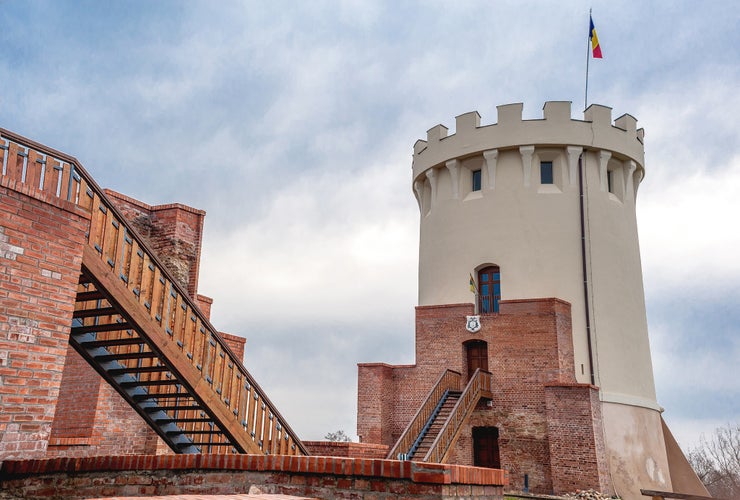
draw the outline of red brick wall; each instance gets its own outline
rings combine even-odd
[[[501,499],[507,481],[506,472],[499,470],[436,464],[421,464],[388,460],[318,457],[239,455],[197,455],[106,457],[9,462],[2,463],[3,491],[24,498],[60,498],[171,495],[222,495],[247,493],[278,494],[316,498],[341,498],[387,500],[400,498],[426,500],[460,497],[471,499]]]
[[[578,489],[592,489],[610,494],[614,493],[608,469],[602,425],[601,406],[598,395],[598,388],[589,384],[565,384],[561,385],[549,385],[545,388],[550,452],[554,491],[574,491]]]
[[[243,361],[245,348],[246,338],[222,332],[219,333],[228,346],[234,353],[237,357],[238,360]]]
[[[397,385],[393,379],[394,371],[403,369],[380,363],[358,364],[358,417],[357,432],[361,443],[366,443],[390,445],[394,442],[392,434],[396,418],[394,416],[398,398],[393,396],[397,390]]]
[[[196,294],[195,299],[199,308],[204,315],[206,319],[210,321],[211,310],[213,302],[213,299],[204,295]]]
[[[385,445],[363,443],[347,442],[313,441],[301,441],[311,456],[317,456],[345,457],[356,458],[364,458],[385,459],[389,451],[389,447]]]
[[[47,457],[77,457],[116,454],[150,454],[173,453],[170,449],[124,399],[108,384],[99,375],[73,348],[69,346],[65,368],[47,453]]]
[[[465,316],[473,314],[473,304],[461,304],[417,307],[416,324],[416,365],[399,367],[379,364],[359,364],[358,393],[358,434],[363,437],[363,441],[393,445],[417,410],[434,383],[446,368],[468,374],[464,342],[471,340],[486,341],[488,349],[488,366],[493,378],[494,396],[490,406],[481,401],[468,421],[451,453],[450,463],[469,465],[473,463],[472,431],[474,427],[498,427],[501,465],[510,471],[512,489],[522,489],[525,474],[529,476],[530,492],[551,493],[554,487],[550,451],[546,386],[550,384],[575,384],[575,372],[571,332],[570,305],[558,299],[501,301],[499,314],[481,316],[482,329],[474,334],[465,330]],[[582,478],[574,470],[568,470],[574,481],[592,485],[592,476],[602,477],[606,472],[589,470]],[[595,414],[585,431],[593,436],[601,424],[600,415]],[[569,433],[567,427],[560,432],[564,443],[580,440],[580,433]],[[573,397],[592,409],[591,395],[582,391]]]
[[[68,346],[60,391],[50,437],[50,453],[54,452],[54,443],[61,442],[89,445],[92,441],[95,422],[95,414],[100,391],[103,380],[90,366],[72,347]]]
[[[85,232],[89,222],[86,214],[72,205],[26,185],[17,185],[3,177],[0,181],[0,461],[11,458],[41,456],[45,453],[60,387],[81,264]]]
[[[180,204],[171,204],[152,206],[106,188],[106,193],[112,201],[150,246],[157,256],[188,293],[192,297],[196,297],[201,250],[203,224],[205,216],[204,211]]]

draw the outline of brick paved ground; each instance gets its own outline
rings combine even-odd
[[[110,497],[103,499],[89,499],[92,500],[140,500],[143,498],[150,500],[211,500],[305,500],[307,497],[300,497],[276,494],[240,494],[236,495],[180,495],[164,496],[142,497]]]

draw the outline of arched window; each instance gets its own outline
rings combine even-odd
[[[501,296],[500,271],[499,266],[488,266],[478,271],[478,311],[482,314],[498,313],[499,309],[499,303]]]

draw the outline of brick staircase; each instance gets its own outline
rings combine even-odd
[[[76,159],[0,128],[3,185],[48,203],[58,200],[90,220],[82,250],[82,260],[71,323],[70,343],[90,364],[139,414],[176,453],[231,453],[307,455],[306,449],[259,386],[189,295],[97,184]],[[64,238],[63,229],[51,238]]]

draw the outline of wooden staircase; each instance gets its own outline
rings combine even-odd
[[[461,391],[446,391],[438,405],[438,410],[433,414],[425,427],[420,434],[415,444],[409,452],[407,459],[414,460],[414,457],[424,457],[428,453],[454,408],[461,395]]]
[[[23,165],[17,171],[18,185],[33,181],[33,188],[71,203],[90,214],[90,225],[84,250],[69,343],[108,381],[176,453],[233,453],[307,455],[307,451],[263,391],[188,295],[76,159],[1,129],[2,138],[10,141],[3,147],[4,165]]]
[[[459,388],[462,381],[460,373],[447,369],[440,377],[406,429],[389,453],[388,458],[397,458],[403,460],[444,463],[469,417],[480,400],[492,398],[492,384],[491,373],[477,369],[464,389]]]

